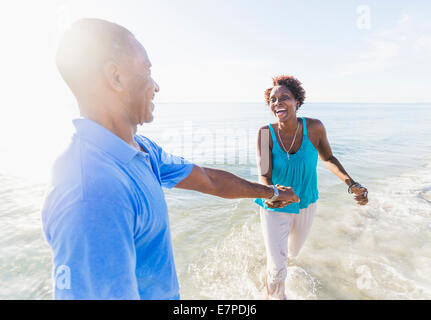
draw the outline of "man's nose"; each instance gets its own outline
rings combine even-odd
[[[159,92],[160,90],[160,88],[158,84],[156,84],[158,83],[153,80],[155,88],[154,90],[155,92]]]

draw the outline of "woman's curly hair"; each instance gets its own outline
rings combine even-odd
[[[302,83],[297,79],[292,76],[286,75],[281,75],[273,78],[273,87],[267,89],[266,89],[264,93],[266,104],[269,105],[270,103],[270,94],[274,86],[284,86],[290,90],[294,97],[298,103],[297,108],[298,110],[305,100],[305,91],[302,86]]]

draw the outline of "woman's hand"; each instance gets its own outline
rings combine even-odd
[[[287,204],[287,202],[283,201],[276,201],[278,200],[271,202],[270,200],[266,200],[264,203],[268,206],[267,207],[274,209],[275,208],[282,208],[286,206]]]
[[[276,184],[276,186],[279,190],[280,194],[279,198],[283,198],[284,200],[278,200],[271,202],[270,200],[266,200],[265,203],[269,208],[281,208],[285,207],[285,206],[295,202],[299,202],[300,200],[297,196],[294,191],[291,187],[287,187]],[[286,199],[287,196],[287,200],[284,199]]]
[[[364,187],[359,184],[355,184],[348,190],[355,195],[354,197],[358,204],[362,206],[367,204],[368,202],[368,192],[367,188]]]

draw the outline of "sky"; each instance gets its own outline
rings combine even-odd
[[[153,66],[152,72],[161,89],[156,102],[263,102],[263,90],[270,86],[272,77],[281,74],[291,74],[302,81],[307,92],[307,102],[431,102],[429,74],[431,70],[431,1],[312,1],[243,1],[237,0],[227,1],[191,0],[175,1],[51,1],[40,1],[1,1],[2,39],[7,39],[6,59],[2,59],[9,79],[25,81],[25,89],[14,81],[14,90],[37,93],[54,90],[61,96],[69,94],[54,66],[55,49],[62,32],[71,22],[84,17],[103,18],[120,24],[131,30],[147,50]]]
[[[101,18],[121,24],[133,32],[146,49],[151,60],[153,77],[162,88],[155,98],[155,103],[252,102],[263,102],[263,91],[271,85],[272,77],[282,74],[293,75],[302,82],[307,94],[306,102],[412,103],[431,102],[430,78],[431,68],[431,1],[392,1],[386,0],[366,1],[342,0],[316,1],[239,0],[221,1],[198,0],[84,1],[80,0],[66,1],[45,0],[41,1],[5,0],[0,2],[1,76],[0,151],[3,155],[16,152],[17,148],[31,153],[38,152],[38,144],[26,142],[28,138],[50,140],[50,145],[62,144],[66,127],[71,126],[70,119],[78,115],[76,102],[55,67],[55,52],[62,33],[72,22],[85,17]],[[11,165],[3,161],[1,156],[0,167]]]

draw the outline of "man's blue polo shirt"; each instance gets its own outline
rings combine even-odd
[[[53,251],[53,261],[54,295],[55,299],[179,299],[179,288],[174,261],[167,207],[162,187],[171,188],[190,174],[194,165],[181,158],[164,152],[162,148],[146,137],[136,135],[135,139],[147,152],[137,151],[117,136],[97,123],[87,119],[75,119],[74,123],[76,131],[68,148],[57,160],[54,166],[51,182],[42,213],[43,229],[47,240]]]

